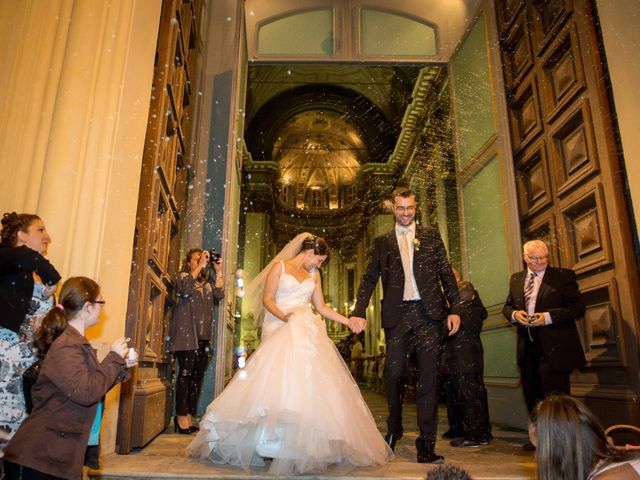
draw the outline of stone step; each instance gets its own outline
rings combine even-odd
[[[92,472],[89,478],[104,480],[143,479],[163,479],[170,480],[193,479],[263,479],[278,478],[269,475],[266,468],[248,471],[225,465],[215,465],[205,461],[186,458],[183,451],[193,437],[166,433],[159,436],[144,449],[135,451],[128,455],[110,455],[103,459],[101,470]],[[451,447],[446,440],[439,440],[437,444],[437,452],[445,456],[447,462],[453,463],[467,470],[475,480],[489,479],[522,480],[535,478],[535,468],[533,456],[530,452],[524,452],[521,447],[526,439],[522,432],[503,431],[494,428],[495,440],[489,445],[477,448],[465,449]],[[303,479],[358,479],[362,480],[393,479],[424,479],[431,465],[415,463],[415,451],[411,437],[415,438],[415,432],[408,432],[397,444],[394,459],[383,467],[358,469],[346,475],[307,475],[296,477]]]
[[[136,450],[127,455],[111,455],[104,458],[101,469],[90,473],[89,478],[103,480],[121,480],[126,479],[147,480],[156,479],[171,480],[194,479],[265,479],[278,478],[269,475],[266,468],[248,471],[225,465],[214,465],[203,460],[198,461],[185,457],[184,452],[193,436],[174,434],[171,428],[148,444],[145,448]],[[436,452],[445,456],[446,462],[451,462],[468,471],[474,480],[522,480],[535,478],[534,455],[530,452],[526,452],[520,447],[528,440],[526,432],[493,426],[494,441],[490,445],[464,449],[451,447],[448,441],[438,438]],[[423,479],[433,466],[417,463],[414,443],[418,433],[414,404],[406,403],[403,417],[406,434],[396,445],[394,460],[379,468],[358,469],[346,475],[308,475],[293,477],[297,479],[357,479],[361,480],[400,479],[412,480]],[[385,431],[386,401],[382,395],[364,390],[363,394],[381,431]],[[445,409],[440,407],[438,431],[443,432],[448,429]]]

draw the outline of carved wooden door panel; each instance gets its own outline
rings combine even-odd
[[[638,282],[628,212],[619,165],[615,133],[607,91],[606,68],[603,63],[594,4],[587,0],[497,0],[496,4],[507,97],[509,104],[510,124],[522,233],[524,239],[543,238],[550,246],[550,264],[575,269],[588,306],[584,321],[579,326],[588,362],[588,366],[572,378],[572,393],[584,399],[599,415],[604,423],[637,423],[639,386],[637,356]]]
[[[134,378],[123,387],[120,406],[117,447],[119,453],[127,453],[133,448],[143,446],[165,429],[169,422],[173,403],[170,360],[165,349],[165,341],[174,298],[171,276],[179,269],[180,241],[179,234],[187,196],[190,118],[195,94],[195,76],[199,44],[198,31],[202,10],[202,1],[163,0],[156,52],[150,109],[149,113],[138,203],[126,329],[140,355],[140,365],[134,372]]]

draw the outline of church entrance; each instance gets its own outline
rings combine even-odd
[[[259,334],[242,302],[243,287],[293,234],[307,230],[327,238],[334,252],[323,274],[325,295],[333,307],[346,314],[351,307],[372,239],[392,226],[384,200],[395,185],[406,184],[421,197],[420,221],[438,225],[454,265],[477,287],[490,314],[484,328],[485,372],[493,421],[523,427],[526,417],[515,359],[515,334],[501,315],[510,274],[522,268],[521,243],[539,237],[550,243],[553,265],[575,269],[590,304],[580,328],[589,364],[572,378],[573,391],[609,422],[628,423],[639,420],[635,399],[640,389],[637,360],[638,282],[625,195],[616,152],[615,125],[610,115],[606,74],[598,41],[597,16],[589,2],[470,1],[425,14],[420,1],[408,1],[393,11],[385,1],[318,1],[301,11],[294,2],[247,1],[211,6],[205,65],[200,72],[191,55],[201,44],[199,2],[170,2],[158,42],[157,76],[138,211],[128,329],[144,357],[131,390],[122,396],[119,433],[121,452],[145,443],[167,425],[171,411],[170,364],[162,347],[172,303],[171,274],[176,271],[180,252],[192,244],[219,246],[229,275],[225,302],[218,312],[214,358],[201,403],[206,406],[233,373],[237,346],[249,351],[257,347]],[[364,353],[372,355],[385,340],[379,326],[379,295],[374,295]],[[326,327],[337,343],[348,334],[338,326]],[[188,135],[193,122],[200,133]]]

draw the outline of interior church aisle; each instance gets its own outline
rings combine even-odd
[[[128,455],[110,455],[102,461],[102,470],[93,472],[89,478],[102,480],[123,479],[150,479],[154,478],[171,479],[230,479],[271,478],[266,473],[266,469],[257,469],[247,472],[240,469],[197,462],[184,457],[183,452],[192,437],[175,434],[169,430],[155,439],[144,449],[135,451]],[[472,449],[451,448],[446,440],[438,440],[436,451],[445,456],[446,461],[454,463],[468,470],[474,479],[533,479],[535,475],[533,455],[522,450],[521,446],[527,439],[525,432],[502,429],[494,426],[493,432],[495,439],[490,445]],[[405,407],[405,435],[396,446],[396,458],[384,467],[373,469],[362,469],[351,472],[348,476],[341,475],[331,476],[306,475],[295,478],[423,479],[430,466],[415,463],[415,449],[413,445],[417,432],[414,403]],[[363,391],[364,396],[383,433],[387,411],[385,398],[379,394]],[[445,411],[441,407],[439,433],[444,432],[448,428]]]

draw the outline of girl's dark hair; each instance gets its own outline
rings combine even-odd
[[[187,253],[183,261],[182,267],[180,271],[188,273],[191,271],[190,268],[189,263],[193,255],[197,253],[201,253],[204,251],[200,248],[191,248]],[[197,278],[202,281],[207,281],[209,278],[209,268],[203,268]]]
[[[561,394],[552,394],[539,402],[533,411],[529,420],[537,439],[536,459],[537,467],[537,480],[586,480],[597,463],[601,460],[611,458],[616,452],[608,442],[603,428],[591,411],[583,404],[570,396]]]
[[[40,220],[40,217],[34,214],[29,214],[23,213],[19,214],[15,212],[5,212],[1,221],[2,225],[2,229],[0,233],[0,247],[15,247],[17,244],[19,231],[26,233],[30,225],[36,220]]]
[[[321,237],[310,234],[302,243],[300,251],[313,250],[314,254],[319,255],[329,255],[329,247],[326,241]]]
[[[44,357],[49,348],[53,342],[62,332],[67,326],[69,320],[74,318],[79,313],[86,302],[92,303],[96,301],[100,293],[100,288],[96,282],[86,277],[72,277],[65,281],[60,291],[59,304],[49,311],[44,318],[40,327],[36,332],[34,336],[34,345],[38,352],[38,356]]]

